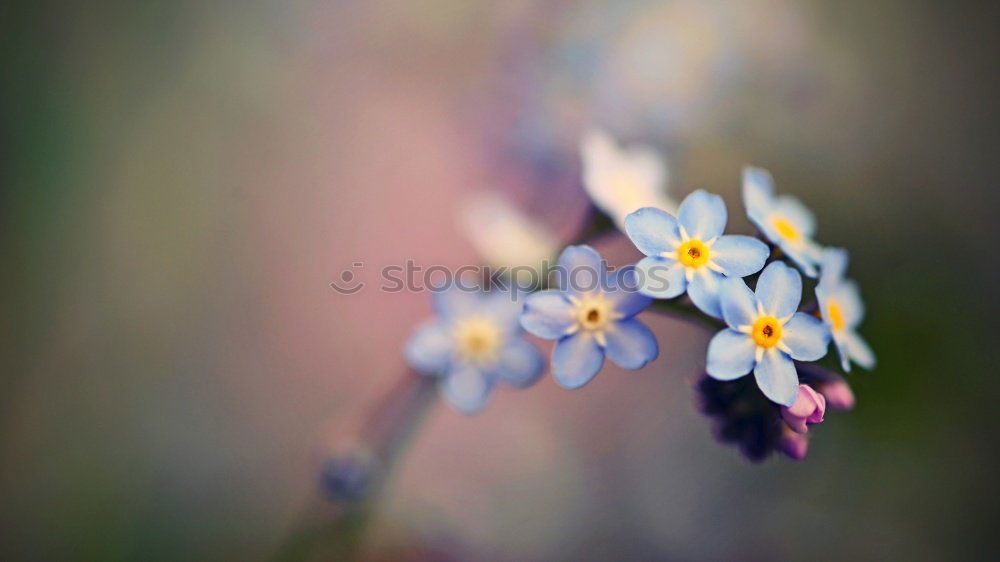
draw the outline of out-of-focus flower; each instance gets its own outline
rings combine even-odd
[[[793,360],[814,361],[826,355],[830,337],[829,331],[819,319],[796,311],[801,298],[802,281],[799,273],[782,262],[773,262],[765,268],[758,280],[755,293],[739,278],[727,278],[723,281],[720,296],[723,317],[728,327],[713,337],[708,347],[707,370],[709,375],[720,380],[732,380],[743,376],[753,370],[756,381],[762,392],[774,402],[787,406],[794,404],[798,393],[799,380]]]
[[[817,424],[823,422],[826,406],[826,401],[824,396],[814,390],[808,385],[800,384],[795,402],[790,406],[782,407],[781,411],[783,420],[797,433],[804,433],[808,431],[807,424]]]
[[[725,276],[742,277],[755,273],[763,267],[769,254],[767,246],[756,238],[740,235],[723,235],[727,220],[726,207],[721,197],[698,189],[686,197],[680,205],[676,218],[663,210],[643,207],[627,216],[625,222],[626,232],[637,248],[646,255],[636,266],[640,281],[640,291],[649,296],[657,298],[673,298],[687,292],[693,303],[706,314],[719,318],[722,314],[719,302],[719,287]]]
[[[745,457],[753,462],[761,462],[777,449],[782,433],[783,424],[778,407],[763,395],[754,382],[747,379],[740,379],[729,381],[720,381],[705,375],[698,380],[695,390],[699,410],[713,421],[713,431],[719,442],[735,444]]]
[[[583,185],[594,204],[613,219],[620,229],[624,229],[624,220],[628,214],[642,207],[652,207],[672,211],[676,208],[676,203],[664,192],[668,173],[662,161],[652,148],[641,146],[621,148],[612,137],[601,131],[590,131],[581,142],[581,155],[583,166]]]
[[[512,293],[499,291],[490,292],[470,291],[455,286],[433,295],[434,306],[437,317],[428,321],[417,329],[405,347],[405,356],[410,366],[422,374],[439,377],[442,395],[459,411],[470,415],[480,411],[486,403],[494,384],[499,380],[515,387],[527,387],[537,381],[544,369],[544,360],[539,350],[525,339],[518,322],[521,304]]]
[[[554,379],[562,386],[570,389],[579,388],[588,382],[599,372],[606,356],[613,362],[626,369],[638,369],[658,356],[658,346],[652,331],[633,317],[650,304],[651,299],[634,289],[634,270],[624,269],[609,274],[600,255],[588,245],[566,247],[559,259],[560,288],[538,292],[527,296],[521,320],[522,326],[529,332],[544,339],[557,340],[551,360]]]
[[[819,247],[812,239],[815,232],[815,219],[812,213],[797,199],[791,196],[775,196],[773,178],[769,172],[761,168],[747,167],[743,169],[742,194],[748,217],[770,241],[777,245],[807,276],[815,278],[817,274],[816,266],[820,252]]]
[[[842,368],[849,373],[851,360],[866,369],[874,368],[876,361],[874,353],[868,344],[857,332],[857,328],[864,316],[864,306],[857,284],[852,280],[844,279],[848,258],[846,250],[831,247],[822,253],[820,280],[815,290],[822,318],[831,331],[833,340],[840,356]]]
[[[523,214],[500,195],[493,193],[480,193],[467,200],[461,211],[461,226],[474,247],[483,260],[492,266],[510,268],[516,272],[516,281],[522,281],[524,276],[533,276],[539,280],[545,263],[556,255],[557,239],[546,229]]]
[[[832,408],[838,410],[849,410],[853,408],[855,404],[855,397],[853,392],[847,382],[841,379],[826,383],[821,383],[817,385],[818,391],[825,397],[827,405]]]
[[[791,459],[799,461],[805,459],[808,451],[809,438],[807,434],[794,432],[792,428],[786,425],[782,425],[782,431],[781,436],[778,442],[778,449]]]

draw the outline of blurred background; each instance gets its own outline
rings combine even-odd
[[[584,389],[567,393],[547,377],[528,391],[500,391],[484,414],[468,419],[438,404],[377,507],[364,554],[373,559],[798,559],[976,559],[995,552],[1000,487],[996,474],[997,323],[996,196],[998,11],[996,4],[902,0],[587,2],[346,1],[5,3],[0,9],[2,123],[0,413],[0,557],[6,560],[115,559],[266,559],[316,497],[319,462],[405,370],[399,347],[431,309],[424,293],[336,295],[327,285],[358,260],[367,282],[381,266],[406,260],[456,267],[479,259],[460,223],[463,200],[486,189],[499,192],[565,240],[585,211],[577,143],[583,131],[599,125],[624,140],[654,145],[668,161],[672,197],[703,186],[726,197],[733,231],[750,232],[738,196],[739,169],[748,162],[771,169],[780,192],[796,194],[819,215],[819,240],[852,249],[851,275],[861,283],[869,312],[861,331],[879,354],[879,368],[848,377],[859,399],[855,412],[827,415],[803,464],[776,458],[757,466],[712,438],[709,421],[693,407],[691,382],[701,369],[709,334],[672,320],[648,317],[661,342],[661,358],[636,373],[609,367]],[[614,263],[634,261],[634,249],[619,240],[600,245]]]

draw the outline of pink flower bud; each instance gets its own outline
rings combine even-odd
[[[789,407],[782,407],[781,411],[783,419],[794,432],[803,434],[808,431],[807,424],[817,424],[823,421],[826,405],[826,398],[807,385],[799,385],[798,395],[793,405]]]
[[[838,410],[849,410],[853,408],[855,404],[855,397],[848,383],[842,379],[838,379],[831,382],[823,383],[817,387],[820,392],[825,398],[829,407]]]
[[[792,459],[797,461],[804,460],[807,454],[809,437],[803,433],[797,433],[787,426],[782,426],[782,435],[778,444],[778,449],[787,456]]]

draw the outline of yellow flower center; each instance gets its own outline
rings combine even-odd
[[[581,328],[585,330],[596,331],[602,330],[614,319],[614,313],[612,303],[607,298],[602,295],[594,295],[583,297],[577,304],[577,318]]]
[[[695,268],[700,267],[708,263],[710,252],[708,246],[700,240],[694,239],[690,239],[679,246],[677,252],[678,259],[684,266]]]
[[[830,299],[827,303],[827,313],[830,324],[834,331],[840,331],[845,327],[845,323],[842,311],[840,305],[834,300]]]
[[[453,330],[453,337],[455,338],[457,354],[465,361],[478,364],[487,364],[496,360],[502,337],[501,333],[496,324],[488,319],[480,317],[471,317],[457,322]]]
[[[759,347],[770,348],[776,346],[780,341],[782,334],[782,328],[780,322],[775,318],[771,316],[762,316],[755,321],[752,328],[752,337]]]
[[[774,228],[782,238],[793,242],[799,240],[801,236],[800,232],[792,222],[783,217],[776,217],[772,219],[772,224]]]

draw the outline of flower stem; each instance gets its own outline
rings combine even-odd
[[[348,560],[357,556],[378,498],[437,397],[436,379],[406,371],[369,412],[351,448],[328,458],[323,469],[323,484],[329,503],[314,502],[306,509],[301,521],[275,554],[274,560],[303,560],[321,549],[327,558]]]
[[[573,236],[573,240],[569,245],[594,244],[606,236],[617,231],[616,227],[609,218],[592,204],[590,204],[587,209],[581,221],[581,226]]]

